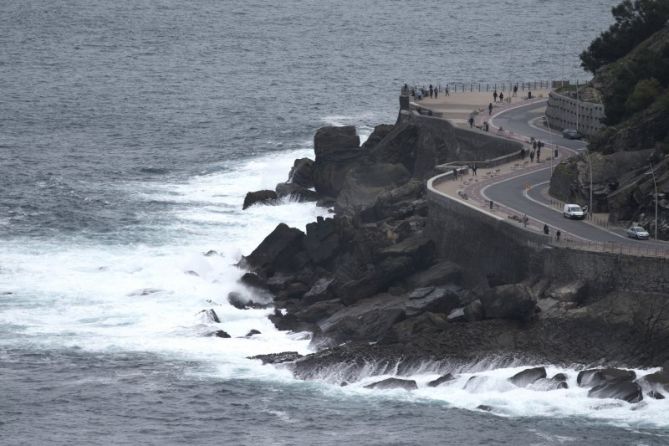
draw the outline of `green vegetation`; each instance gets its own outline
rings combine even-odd
[[[591,45],[581,55],[582,66],[594,74],[600,67],[616,61],[625,55],[640,43],[662,28],[669,19],[669,0],[625,0],[611,9],[616,22],[591,43]]]
[[[637,83],[632,92],[628,97],[625,104],[626,110],[629,114],[632,114],[642,110],[652,104],[662,91],[662,87],[659,81],[654,78],[649,79],[643,79],[638,82]]]

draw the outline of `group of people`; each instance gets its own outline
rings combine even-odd
[[[430,84],[428,88],[422,87],[410,87],[405,83],[402,89],[404,94],[408,94],[418,100],[428,96],[431,98],[438,98],[440,91],[442,91],[441,87]],[[447,85],[443,90],[444,95],[448,96],[450,93]]]

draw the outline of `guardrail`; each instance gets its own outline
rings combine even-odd
[[[448,88],[448,93],[469,92],[492,92],[496,90],[499,92],[513,92],[514,87],[517,87],[518,91],[549,89],[556,88],[565,85],[570,85],[576,83],[584,84],[588,81],[580,80],[539,80],[531,81],[521,80],[511,81],[508,80],[504,81],[488,81],[484,82],[464,81],[457,82],[435,83],[428,82],[427,84],[420,85],[408,86],[409,91],[413,88],[426,88],[430,83],[440,93],[445,94]],[[408,93],[402,86],[401,92]]]

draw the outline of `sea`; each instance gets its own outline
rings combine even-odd
[[[238,281],[243,271],[236,266],[280,221],[301,228],[328,210],[286,199],[278,205],[241,208],[246,191],[271,188],[286,179],[294,158],[313,157],[313,132],[323,125],[356,125],[363,141],[377,124],[395,122],[401,85],[513,82],[586,78],[577,56],[613,20],[609,10],[618,0],[332,0],[104,0],[2,0],[0,12],[0,445],[602,445],[669,445],[669,402],[648,399],[639,404],[589,399],[575,383],[575,370],[547,365],[550,373],[568,372],[571,389],[551,391],[515,388],[505,379],[523,368],[523,363],[496,367],[494,360],[463,366],[455,383],[432,390],[424,385],[438,374],[428,368],[416,371],[418,391],[364,389],[364,385],[382,378],[361,373],[357,381],[341,388],[335,371],[311,382],[296,379],[286,370],[246,358],[252,355],[285,351],[310,352],[308,334],[277,331],[266,317],[273,309],[238,310],[227,303],[227,294],[236,291],[252,299]],[[473,374],[487,377],[474,387],[464,385]],[[229,339],[207,336],[220,328],[232,335]],[[201,311],[214,308],[220,324]],[[246,338],[252,328],[262,333]]]

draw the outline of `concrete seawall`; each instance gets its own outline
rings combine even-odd
[[[553,245],[550,237],[523,229],[519,224],[488,213],[476,206],[441,193],[433,187],[441,181],[450,181],[450,175],[446,174],[429,179],[427,195],[429,210],[427,229],[429,236],[435,241],[439,254],[460,264],[467,269],[467,281],[471,284],[487,281],[490,285],[519,282],[532,277],[545,277],[557,283],[564,283],[580,280],[586,281],[594,294],[603,294],[614,289],[650,292],[666,292],[669,288],[669,259],[604,252],[596,252]]]

